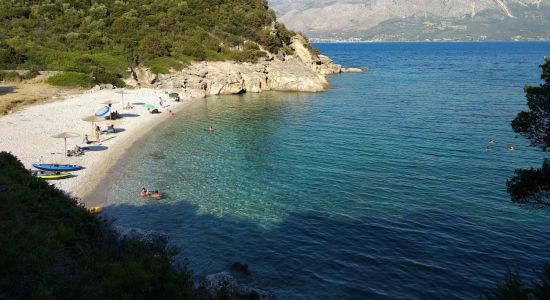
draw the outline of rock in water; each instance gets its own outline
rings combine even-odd
[[[255,299],[262,300],[272,300],[276,299],[275,295],[271,292],[266,291],[248,286],[248,285],[239,284],[235,278],[227,272],[221,272],[219,273],[211,274],[204,277],[200,282],[195,284],[195,288],[201,296],[201,299],[209,299],[223,294],[231,298],[245,300]]]
[[[252,275],[251,274],[247,264],[242,264],[239,262],[234,262],[231,266],[231,270],[243,275],[248,276]]]

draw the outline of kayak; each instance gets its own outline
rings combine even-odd
[[[55,164],[32,164],[32,166],[38,169],[48,171],[76,171],[82,169],[82,167],[77,165],[56,164]]]
[[[57,179],[61,179],[69,177],[72,174],[68,173],[61,172],[45,171],[33,171],[32,173],[35,177],[44,179],[48,180]]]
[[[105,116],[109,111],[110,110],[108,106],[105,106],[96,111],[95,116],[100,117]]]
[[[94,207],[92,207],[88,209],[90,213],[96,214],[101,212],[102,211],[102,207],[98,206]]]

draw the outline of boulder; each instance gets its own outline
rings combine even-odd
[[[241,284],[239,284],[235,278],[229,272],[218,272],[220,273],[211,274],[206,276],[194,285],[195,289],[201,297],[201,299],[209,299],[214,298],[221,293],[233,299],[244,300],[272,300],[276,299],[275,295],[271,292]]]
[[[217,73],[214,77],[210,78],[210,83],[207,87],[207,94],[210,95],[235,94],[238,94],[246,92],[245,84],[244,80],[240,72],[236,71],[231,71],[227,73]]]
[[[312,69],[312,71],[321,75],[325,75],[336,74],[341,73],[341,65],[333,63],[331,59],[326,56],[317,54],[313,51],[311,47],[307,41],[304,37],[300,35],[296,35],[291,39],[291,43],[290,47],[295,51],[295,55],[307,66]]]
[[[119,240],[126,241],[133,241],[137,240],[142,242],[148,247],[156,253],[162,253],[165,251],[168,241],[168,236],[164,233],[159,232],[155,231],[148,231],[136,228],[119,227],[115,227],[115,229],[119,234]]]
[[[212,297],[216,296],[221,289],[225,287],[229,293],[233,293],[236,291],[238,284],[236,280],[232,275],[227,272],[218,272],[220,273],[211,274],[204,277],[200,282],[198,288],[202,290]]]
[[[141,84],[142,85],[149,85],[154,84],[157,80],[158,79],[158,75],[151,72],[150,68],[140,65],[133,69],[137,82]]]

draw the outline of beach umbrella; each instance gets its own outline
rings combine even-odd
[[[103,118],[98,117],[94,115],[88,115],[81,118],[82,122],[83,121],[92,123],[92,132],[94,128],[94,123],[96,123],[101,122],[106,120]]]
[[[101,104],[109,104],[107,105],[111,104],[115,104],[119,102],[111,99],[108,100],[104,100],[106,101],[101,102]]]
[[[124,102],[124,91],[123,89],[119,91],[114,92],[120,94],[121,94],[121,101],[123,109],[125,107]]]
[[[102,104],[107,104],[109,107],[109,120],[111,120],[111,114],[110,105],[118,103],[117,101],[110,99],[102,102],[100,103]]]
[[[155,108],[154,105],[147,103],[143,105],[144,108],[149,111],[153,110]]]
[[[64,132],[51,136],[54,138],[63,138],[64,140],[64,150],[65,148],[64,154],[66,158],[67,153],[67,149],[66,142],[67,138],[71,138],[78,137],[79,135],[75,133],[65,132]]]

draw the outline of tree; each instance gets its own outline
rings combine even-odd
[[[155,35],[148,35],[141,40],[139,44],[138,50],[142,57],[147,59],[148,58],[153,58],[165,56],[169,55],[168,47],[165,42]]]
[[[497,283],[495,288],[488,294],[484,296],[485,299],[490,300],[527,300],[531,299],[538,300],[545,300],[550,299],[550,265],[545,265],[542,271],[537,273],[537,280],[528,287],[522,280],[520,276],[509,271],[508,272],[503,283]]]
[[[532,146],[541,148],[545,152],[550,148],[550,55],[545,58],[545,63],[540,66],[542,70],[541,78],[543,82],[540,86],[536,87],[532,86],[526,86],[524,90],[526,95],[529,110],[520,112],[512,122],[512,127],[515,132],[529,139]],[[532,168],[528,170],[520,169],[515,169],[515,176],[507,181],[507,189],[513,201],[519,203],[531,203],[550,206],[550,160],[546,159],[541,168],[537,169]]]

